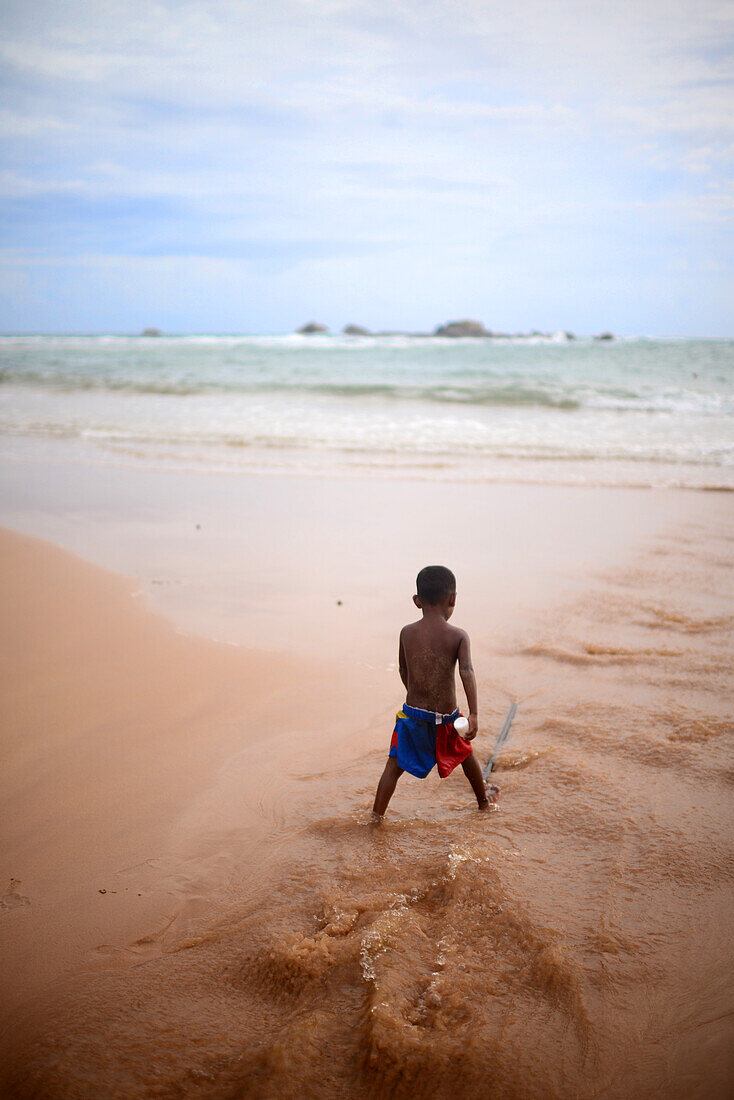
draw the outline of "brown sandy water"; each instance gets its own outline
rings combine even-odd
[[[383,827],[370,827],[368,810],[388,743],[391,712],[381,677],[352,723],[356,737],[315,753],[286,728],[267,758],[238,753],[188,811],[188,863],[219,857],[227,867],[211,907],[197,920],[159,920],[143,935],[101,952],[79,973],[19,1012],[6,1038],[6,1090],[19,1097],[492,1097],[725,1098],[734,1094],[734,724],[732,717],[734,592],[731,568],[734,524],[724,506],[671,526],[625,563],[588,575],[584,590],[524,619],[513,633],[473,632],[485,729],[477,750],[486,756],[511,698],[520,708],[497,774],[503,793],[498,811],[477,815],[461,773],[446,781],[402,779]],[[257,827],[227,813],[249,782],[257,792]]]

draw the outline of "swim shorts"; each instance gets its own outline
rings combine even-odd
[[[418,778],[425,778],[436,765],[440,778],[445,778],[472,753],[471,743],[458,735],[454,729],[453,723],[461,715],[458,708],[452,714],[444,715],[406,705],[396,714],[396,723],[391,742],[389,756],[394,757],[401,768]]]

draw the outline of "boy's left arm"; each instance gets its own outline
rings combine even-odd
[[[469,730],[466,735],[467,741],[475,738],[478,730],[477,697],[476,681],[472,661],[469,637],[467,633],[462,631],[462,637],[459,645],[458,658],[459,672],[466,695],[469,711]]]

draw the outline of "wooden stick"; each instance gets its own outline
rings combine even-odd
[[[483,777],[485,782],[494,768],[495,761],[499,751],[508,737],[511,725],[517,710],[517,705],[513,702],[511,705],[503,726],[495,745],[493,752],[483,771]]]

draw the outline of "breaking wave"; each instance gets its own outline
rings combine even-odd
[[[471,456],[488,460],[523,463],[556,460],[655,463],[696,468],[709,467],[711,472],[632,476],[631,484],[675,484],[726,489],[732,479],[715,471],[734,468],[734,341],[505,341],[441,341],[409,339],[174,338],[145,340],[116,337],[0,337],[0,433],[87,440],[99,447],[136,447],[138,459],[166,461],[165,448],[173,448],[178,458],[230,468],[234,449],[262,448],[273,454],[296,448],[339,456],[357,452],[381,464],[416,455],[446,464]],[[626,483],[622,474],[608,477],[610,483]]]

